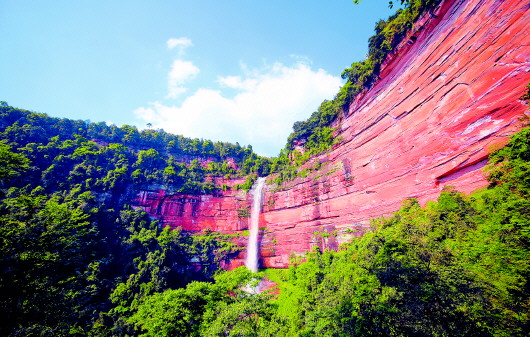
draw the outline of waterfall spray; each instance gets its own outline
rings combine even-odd
[[[255,187],[253,201],[251,210],[250,225],[250,231],[247,249],[247,255],[245,263],[246,267],[250,269],[254,273],[258,271],[258,249],[259,219],[261,211],[262,197],[262,192],[263,188],[266,178],[262,177],[258,177]]]

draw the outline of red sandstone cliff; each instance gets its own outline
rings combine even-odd
[[[492,146],[505,143],[508,136],[517,131],[526,108],[519,99],[530,79],[530,6],[523,0],[445,0],[434,13],[421,18],[409,36],[383,66],[380,80],[370,89],[357,97],[339,126],[340,143],[330,152],[312,160],[322,162],[322,168],[306,178],[298,178],[279,189],[271,185],[266,186],[264,209],[262,216],[261,256],[263,265],[269,267],[285,267],[291,254],[301,254],[316,245],[332,248],[367,229],[371,218],[387,215],[398,209],[405,198],[416,197],[422,202],[436,199],[444,185],[452,185],[467,193],[487,184],[481,170]],[[141,196],[141,203],[149,213],[160,218],[164,223],[193,231],[206,228],[232,234],[248,227],[241,210],[251,204],[245,192],[229,192],[219,196],[188,197],[184,196],[166,196],[164,192],[147,193]],[[241,260],[235,260],[231,267],[241,264]]]

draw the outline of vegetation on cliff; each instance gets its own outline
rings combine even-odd
[[[333,135],[336,130],[333,126],[336,121],[340,119],[356,96],[373,85],[379,76],[381,67],[389,55],[393,53],[413,27],[414,23],[424,14],[433,10],[442,0],[404,0],[400,3],[404,6],[386,20],[380,20],[375,27],[375,34],[369,38],[369,50],[365,60],[353,63],[350,68],[345,69],[341,75],[346,81],[333,100],[323,102],[317,110],[305,121],[299,121],[293,124],[293,131],[288,138],[287,143],[273,166],[272,171],[278,173],[277,183],[292,179],[296,176],[301,165],[306,162],[313,156],[331,149],[333,145],[341,141]]]
[[[507,146],[493,153],[488,171],[490,186],[469,196],[460,193],[453,188],[446,188],[437,201],[421,207],[415,199],[407,199],[392,218],[373,220],[373,231],[342,246],[338,252],[313,250],[304,259],[293,258],[290,270],[267,271],[268,277],[279,283],[279,295],[248,293],[242,290],[253,278],[245,268],[219,274],[214,283],[194,282],[182,289],[170,290],[144,297],[126,320],[143,336],[442,336],[526,336],[530,322],[530,179],[530,127],[515,135]]]
[[[294,131],[304,135],[289,140],[307,148],[304,154],[287,147],[276,161],[254,155],[250,147],[192,139],[171,135],[159,130],[138,131],[135,127],[65,120],[10,107],[0,102],[0,307],[3,319],[0,330],[2,336],[425,336],[525,336],[530,329],[530,177],[530,127],[514,135],[508,145],[492,153],[487,171],[490,186],[469,196],[458,192],[455,188],[446,188],[437,201],[421,207],[415,199],[407,199],[392,218],[373,220],[373,231],[344,245],[337,252],[314,250],[302,258],[293,258],[289,270],[267,272],[279,285],[279,295],[245,291],[258,278],[243,267],[230,272],[219,272],[221,262],[237,250],[228,237],[207,231],[194,237],[182,231],[165,229],[129,203],[140,189],[160,186],[176,193],[202,194],[220,191],[213,178],[224,176],[248,176],[242,188],[250,188],[257,175],[278,171],[280,179],[289,179],[299,174],[297,167],[334,144],[332,125],[344,103],[354,96],[345,95],[339,100],[324,102],[309,124],[298,124]],[[344,72],[353,89],[358,79],[362,89],[378,76],[363,63]],[[394,28],[386,21],[377,33],[392,46]],[[436,2],[408,1],[408,9],[425,4],[427,9]],[[411,9],[403,18],[417,18]],[[249,210],[241,209],[241,216],[246,217]],[[530,99],[530,88],[524,99]]]
[[[194,237],[177,230],[162,229],[144,213],[120,203],[119,182],[109,172],[120,169],[114,166],[100,177],[102,183],[78,182],[74,172],[55,180],[57,185],[46,185],[46,173],[34,167],[36,154],[53,161],[61,152],[66,159],[57,160],[61,165],[80,156],[94,157],[99,150],[116,151],[122,156],[110,157],[108,165],[116,165],[127,158],[122,148],[98,149],[79,138],[45,145],[34,154],[26,149],[40,147],[28,144],[18,151],[4,141],[0,143],[2,193],[0,203],[0,304],[4,320],[0,330],[6,336],[76,336],[316,336],[371,335],[406,336],[524,336],[529,328],[530,212],[530,127],[512,137],[509,144],[493,153],[487,171],[491,186],[468,196],[448,187],[437,200],[421,207],[415,199],[408,199],[392,218],[373,220],[373,232],[342,246],[338,252],[313,250],[303,261],[295,258],[289,270],[269,272],[269,276],[280,284],[280,295],[249,293],[243,290],[256,277],[243,268],[230,272],[218,272],[219,265],[234,249],[228,238],[209,232]],[[72,151],[67,157],[62,150]],[[102,163],[92,162],[93,167]]]
[[[131,311],[142,297],[171,288],[179,288],[194,280],[208,281],[219,267],[219,263],[232,251],[232,245],[227,238],[214,233],[206,232],[197,236],[191,236],[179,230],[162,229],[144,213],[123,205],[119,210],[97,200],[96,194],[75,189],[48,195],[43,188],[11,187],[2,196],[0,204],[0,308],[3,319],[0,329],[1,336],[126,335],[128,330],[121,322],[121,318],[127,311]],[[2,158],[16,156],[11,151],[3,149]],[[12,172],[24,171],[24,166],[12,167]]]
[[[251,146],[243,147],[234,144],[187,138],[167,133],[162,130],[139,130],[135,127],[127,125],[119,127],[102,123],[94,123],[49,117],[45,114],[14,108],[2,103],[0,107],[0,140],[7,144],[16,152],[28,158],[34,164],[21,179],[17,180],[17,186],[24,186],[29,183],[33,186],[40,185],[48,192],[78,188],[84,191],[111,192],[123,192],[150,186],[161,186],[173,192],[189,194],[214,194],[223,187],[216,186],[214,177],[222,177],[245,176],[252,173],[269,174],[270,159],[259,156],[253,152]]]
[[[133,203],[140,189],[156,187],[176,192],[193,194],[214,193],[219,189],[210,178],[223,175],[239,175],[250,172],[258,157],[249,148],[236,145],[188,139],[150,130],[140,132],[129,126],[118,127],[97,123],[51,118],[46,115],[13,108],[2,102],[0,110],[0,306],[4,322],[0,327],[0,335],[33,336],[87,335],[91,331],[97,335],[102,328],[106,333],[121,335],[130,333],[119,318],[136,306],[138,298],[168,289],[179,288],[195,280],[210,281],[224,259],[238,250],[226,236],[208,232],[192,236],[179,230],[163,229],[144,212],[134,209]]]

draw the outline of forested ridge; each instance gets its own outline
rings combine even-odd
[[[226,175],[237,176],[249,172],[246,166],[257,158],[250,148],[224,143],[193,140],[152,130],[140,132],[129,126],[119,127],[58,118],[11,107],[4,103],[0,107],[0,255],[0,304],[3,322],[0,326],[0,335],[26,336],[99,335],[99,327],[111,335],[125,335],[121,327],[121,307],[133,305],[138,298],[166,289],[183,287],[193,280],[211,280],[221,261],[239,249],[232,244],[229,237],[208,231],[192,236],[179,230],[163,229],[144,212],[135,209],[131,204],[139,190],[154,184],[174,192],[196,194],[213,193],[225,187],[215,185],[211,177]]]
[[[245,183],[234,188],[250,189],[256,177],[275,173],[278,184],[299,175],[302,163],[337,143],[332,124],[341,118],[342,110],[356,95],[373,84],[384,61],[419,17],[440,3],[436,0],[406,0],[398,14],[377,24],[366,61],[353,63],[343,74],[347,82],[333,101],[327,101],[306,121],[295,124],[294,131],[278,158],[258,157],[249,146],[182,137],[164,131],[53,118],[48,115],[11,107],[5,102],[0,103],[0,336],[527,336],[530,329],[530,128],[525,128],[513,136],[507,145],[492,152],[485,172],[490,185],[469,195],[459,193],[458,186],[445,188],[436,202],[421,206],[416,199],[408,198],[392,217],[373,220],[370,232],[345,244],[336,251],[314,249],[303,257],[292,256],[288,270],[265,270],[255,275],[243,267],[232,271],[221,271],[220,264],[239,252],[231,236],[206,231],[192,235],[181,230],[165,228],[131,203],[140,190],[156,187],[177,194],[217,194],[231,187],[216,183],[224,178],[246,178]],[[248,290],[263,277],[277,284],[276,288],[258,294]],[[523,99],[530,100],[530,87]]]
[[[212,177],[242,177],[251,174],[265,175],[269,173],[270,159],[256,155],[250,146],[198,139],[192,139],[158,130],[147,129],[140,131],[135,126],[125,125],[119,127],[102,122],[96,123],[85,121],[54,118],[42,113],[38,113],[12,107],[3,102],[0,108],[0,125],[1,139],[7,144],[25,154],[34,163],[24,181],[18,180],[21,185],[28,183],[27,179],[42,179],[43,187],[50,191],[69,187],[82,182],[90,190],[98,189],[102,191],[127,186],[144,187],[151,184],[157,184],[175,192],[193,194],[210,194],[223,187],[214,185]],[[57,180],[47,178],[61,175],[68,179],[59,182],[60,186],[52,186]]]
[[[206,231],[194,237],[180,230],[164,229],[127,203],[128,195],[158,176],[149,177],[157,165],[146,150],[132,151],[121,143],[98,144],[78,135],[64,136],[56,135],[39,144],[36,139],[58,132],[41,123],[39,132],[26,134],[15,127],[30,132],[36,124],[20,124],[21,118],[46,120],[46,116],[3,106],[3,124],[0,146],[0,238],[0,303],[3,319],[0,334],[8,336],[308,336],[525,336],[529,330],[530,196],[530,127],[514,135],[508,145],[493,152],[486,170],[490,186],[469,196],[458,192],[456,188],[446,188],[437,201],[421,207],[415,199],[404,200],[402,208],[391,219],[374,219],[371,232],[344,245],[337,252],[313,250],[303,259],[293,257],[289,270],[266,270],[265,275],[278,284],[278,292],[254,294],[243,289],[257,277],[243,267],[230,272],[219,272],[219,263],[237,251],[229,237]],[[20,113],[17,122],[5,123],[13,113]],[[141,180],[129,173],[139,169],[142,175]],[[190,171],[193,160],[185,164]]]

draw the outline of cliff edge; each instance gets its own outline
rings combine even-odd
[[[418,198],[421,203],[436,199],[443,187],[451,185],[464,192],[471,192],[487,184],[481,169],[487,164],[487,157],[492,148],[506,143],[509,136],[519,130],[527,108],[520,98],[530,80],[530,5],[518,0],[444,0],[434,11],[423,16],[393,54],[383,63],[380,78],[373,87],[357,96],[343,117],[335,124],[340,142],[329,152],[314,158],[307,164],[320,167],[304,178],[298,178],[281,186],[266,184],[261,226],[260,254],[262,266],[277,268],[287,267],[291,255],[300,255],[316,246],[334,249],[341,243],[369,230],[369,219],[391,214],[399,208],[403,199],[410,197]],[[140,202],[150,214],[161,219],[163,223],[193,231],[208,228],[226,233],[239,233],[247,228],[245,210],[250,204],[246,193],[228,192],[218,196],[205,196],[186,199],[182,196],[166,196],[161,194],[144,194]],[[231,268],[242,264],[242,258],[238,258],[226,267]]]

